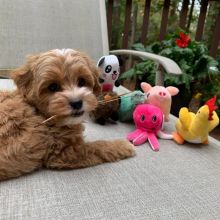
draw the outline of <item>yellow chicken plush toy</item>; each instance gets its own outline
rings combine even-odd
[[[201,107],[199,109],[196,114],[192,112],[189,112],[188,108],[184,107],[180,109],[179,115],[179,119],[177,120],[176,127],[177,132],[173,133],[173,139],[179,144],[183,144],[185,140],[186,141],[192,143],[201,143],[208,144],[208,136],[209,132],[215,128],[219,123],[219,119],[217,113],[214,111],[218,108],[215,105],[216,97],[214,97],[209,100]]]

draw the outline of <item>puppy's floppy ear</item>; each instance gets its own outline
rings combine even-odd
[[[94,80],[94,84],[93,91],[96,95],[97,94],[101,92],[101,86],[99,80],[100,73],[98,69],[94,64],[92,67],[93,76]]]
[[[16,69],[11,72],[11,77],[14,81],[17,86],[18,89],[21,93],[26,94],[29,90],[31,86],[31,84],[33,77],[33,72],[34,64],[36,61],[38,57],[39,56],[37,56],[32,55],[27,57],[27,63],[22,66]]]
[[[89,67],[92,73],[93,78],[94,82],[93,91],[94,94],[99,94],[101,91],[101,86],[99,81],[100,77],[101,73],[100,75],[99,69],[91,59],[85,54],[81,53],[86,60]],[[100,58],[101,61],[102,59],[101,63],[103,63],[104,60],[105,59]],[[99,61],[98,63],[100,63]]]

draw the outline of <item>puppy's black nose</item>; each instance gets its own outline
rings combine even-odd
[[[74,109],[78,110],[82,108],[82,100],[78,100],[80,101],[72,101],[70,102],[70,106]]]

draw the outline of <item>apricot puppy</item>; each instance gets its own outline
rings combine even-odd
[[[96,95],[100,90],[100,86],[98,82],[99,73],[96,67],[86,55],[80,52],[70,49],[64,49],[62,50],[52,50],[41,54],[28,57],[26,64],[13,71],[11,75],[17,86],[17,90],[13,92],[0,92],[0,180],[16,177],[33,171],[42,167],[60,169],[64,169],[81,168],[98,164],[105,162],[112,162],[135,155],[133,145],[125,140],[85,142],[83,138],[83,132],[84,128],[82,124],[85,113],[93,111],[97,105]],[[54,115],[58,116],[46,124],[41,124],[44,120]]]

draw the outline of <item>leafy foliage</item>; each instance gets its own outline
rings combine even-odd
[[[185,92],[192,95],[197,92],[202,92],[204,99],[208,99],[216,93],[220,101],[220,79],[219,62],[212,57],[208,55],[208,50],[206,46],[201,42],[191,41],[187,47],[183,48],[178,47],[175,41],[178,36],[176,33],[167,39],[161,42],[156,42],[150,45],[145,47],[143,44],[139,43],[133,45],[131,49],[153,53],[167,57],[175,61],[180,67],[183,73],[183,74],[178,77],[169,74],[165,74],[165,86],[171,85],[176,86],[181,85],[185,85]],[[144,60],[142,59],[140,63],[136,64],[133,68],[121,75],[121,79],[131,78],[137,80],[137,89],[140,81],[146,81],[154,85],[155,79],[156,67],[154,63],[148,60]]]

